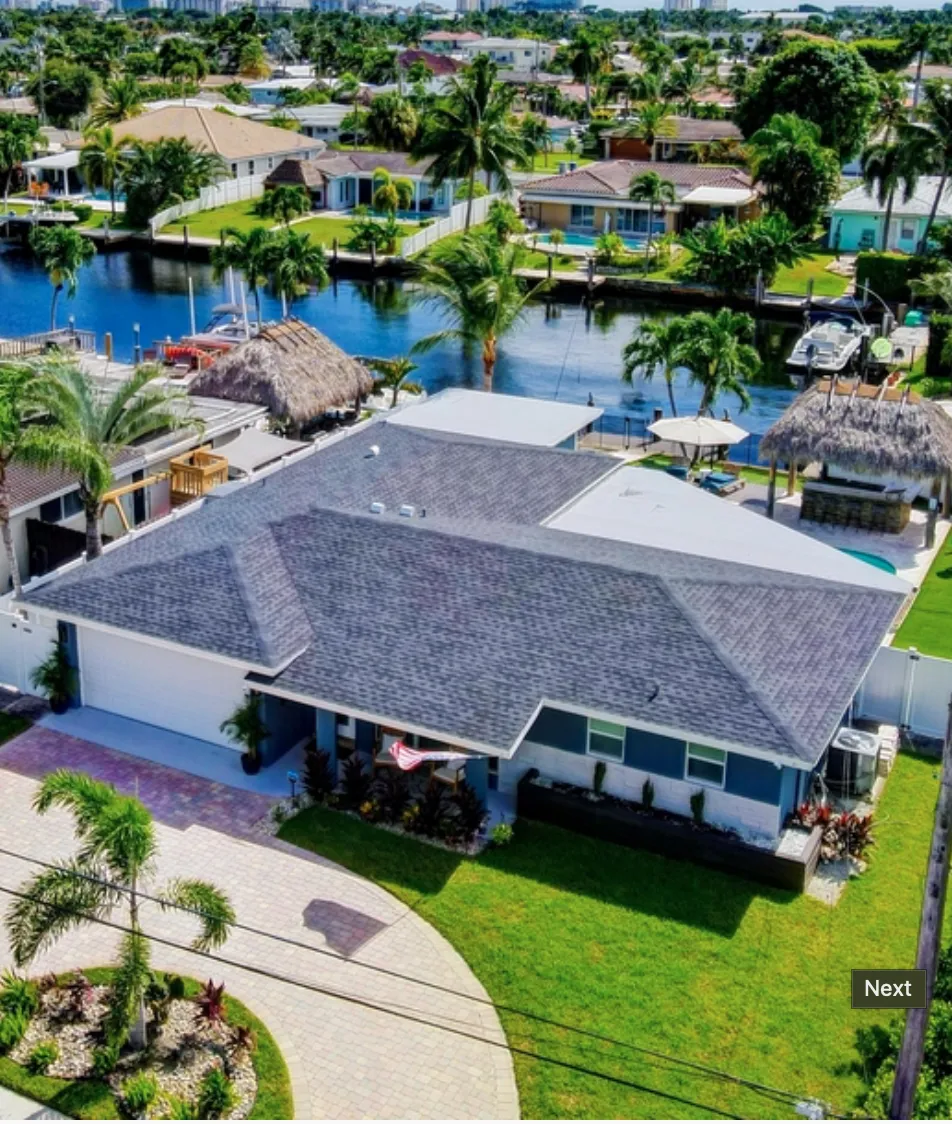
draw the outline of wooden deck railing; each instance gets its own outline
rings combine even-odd
[[[96,337],[94,332],[85,330],[70,328],[63,328],[52,331],[41,332],[19,337],[0,340],[0,359],[14,359],[37,355],[55,347],[82,352],[94,353],[96,348]]]
[[[171,501],[173,505],[185,503],[205,495],[228,480],[228,462],[226,458],[214,453],[207,447],[203,447],[170,461],[171,479],[170,483]]]

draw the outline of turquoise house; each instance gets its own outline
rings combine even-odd
[[[836,251],[851,252],[883,248],[884,227],[886,207],[864,185],[860,184],[845,193],[830,209],[829,248]],[[939,177],[926,176],[921,178],[912,196],[907,200],[898,191],[894,199],[885,249],[913,254],[920,244],[940,182]],[[940,201],[936,215],[937,222],[952,219],[952,199],[945,195]]]

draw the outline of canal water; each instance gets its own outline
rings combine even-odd
[[[622,350],[643,318],[684,310],[647,302],[607,298],[588,311],[582,305],[551,301],[532,304],[523,323],[502,341],[495,379],[496,391],[582,404],[591,398],[607,412],[607,428],[639,431],[657,407],[669,412],[663,378],[627,387],[620,380]],[[223,284],[214,282],[210,266],[153,256],[144,251],[118,251],[97,255],[92,264],[81,271],[77,294],[71,301],[61,295],[57,320],[62,325],[72,315],[77,327],[95,331],[101,345],[104,332],[112,332],[116,357],[129,361],[133,352],[133,325],[139,323],[143,347],[168,337],[176,338],[189,331],[188,278],[192,280],[199,329],[209,318],[213,307],[229,298]],[[412,286],[390,277],[371,282],[344,278],[295,302],[292,310],[350,353],[386,357],[405,354],[416,340],[445,326],[438,311],[415,299]],[[741,414],[737,400],[727,397],[716,403],[753,434],[762,434],[794,398],[794,390],[783,372],[784,361],[799,333],[796,323],[764,320],[757,323],[757,344],[765,363],[765,376],[750,388],[752,408]],[[51,288],[46,276],[30,254],[9,246],[0,253],[0,337],[19,336],[48,328]],[[450,386],[481,387],[480,357],[454,340],[421,357],[415,378],[431,391]],[[676,399],[681,413],[693,412],[701,395],[683,373],[676,382]],[[262,293],[263,317],[279,318],[280,301]]]

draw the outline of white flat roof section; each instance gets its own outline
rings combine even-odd
[[[571,438],[597,420],[603,413],[601,408],[546,401],[518,396],[450,388],[394,412],[387,419],[388,423],[420,429],[512,443],[552,448]]]
[[[743,507],[707,493],[660,470],[630,466],[617,471],[583,495],[548,524],[553,529],[604,538],[856,586],[906,593],[912,588],[906,581]]]
[[[754,193],[750,190],[709,186],[698,186],[681,198],[681,203],[729,206],[741,205],[747,202],[752,198]]]

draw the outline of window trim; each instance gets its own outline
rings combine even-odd
[[[626,727],[622,724],[610,722],[600,719],[594,719],[589,716],[586,720],[586,755],[608,763],[624,765],[625,757]],[[599,724],[605,727],[614,727],[622,731],[620,738],[621,754],[617,757],[611,756],[591,750],[591,738],[593,723]],[[602,731],[595,731],[605,737],[614,737],[616,735]]]
[[[697,743],[686,742],[684,773],[684,781],[720,791],[724,790],[726,783],[728,751]],[[723,755],[723,759],[720,763],[722,767],[722,777],[720,783],[692,775],[689,770],[692,756],[699,760],[704,761],[708,764],[717,764],[711,758],[705,757],[701,754],[692,755],[692,749],[696,748]]]

